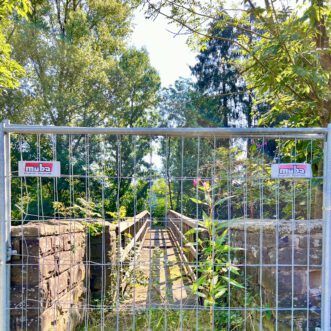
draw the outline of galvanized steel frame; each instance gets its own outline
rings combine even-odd
[[[12,124],[8,121],[3,121],[0,126],[0,325],[3,330],[9,330],[10,284],[10,266],[7,262],[11,255],[10,238],[11,214],[11,202],[10,133],[23,134],[38,134],[105,135],[156,136],[179,137],[203,137],[236,138],[242,137],[253,138],[257,137],[280,138],[317,139],[323,139],[325,143],[324,150],[324,181],[323,186],[324,192],[323,211],[324,227],[323,225],[322,290],[321,318],[323,331],[330,330],[331,324],[331,140],[331,124],[326,128],[108,128],[66,127],[23,125]]]
[[[9,126],[9,121],[5,121],[0,124],[0,325],[3,330],[10,330],[9,322],[10,314],[9,310],[10,296],[10,265],[6,263],[10,259],[11,251],[10,229],[11,225],[11,180],[10,175],[11,171],[10,152],[10,134],[4,130]]]

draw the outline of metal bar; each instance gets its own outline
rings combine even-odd
[[[6,196],[7,194],[6,207],[7,211],[6,234],[7,259],[6,272],[7,276],[6,281],[7,281],[6,294],[7,305],[6,306],[6,319],[5,330],[10,328],[10,293],[11,288],[10,283],[11,276],[10,272],[12,248],[11,243],[11,150],[10,133],[6,133],[4,139],[5,137],[5,159],[6,173],[5,171],[6,179],[5,177],[7,189]],[[9,120],[5,121],[5,125],[10,125],[10,121]]]
[[[120,135],[132,135],[155,136],[197,137],[222,137],[226,138],[237,137],[261,137],[266,135],[270,138],[274,138],[278,137],[285,138],[293,137],[300,138],[324,138],[327,133],[327,128],[121,128],[101,127],[97,128],[87,127],[74,127],[23,125],[12,124],[4,127],[4,133],[41,134],[97,134]]]
[[[322,293],[321,312],[322,330],[326,331],[330,330],[331,294],[331,250],[330,252],[331,246],[331,124],[329,124],[327,129],[328,131],[328,136],[324,148],[324,183],[323,188],[324,192],[323,207],[323,245],[322,268]]]
[[[9,330],[9,324],[10,316],[9,312],[10,296],[10,273],[9,265],[7,265],[7,261],[10,251],[10,176],[10,164],[9,151],[10,147],[9,134],[5,134],[5,128],[9,121],[4,121],[0,126],[0,325],[3,330]]]

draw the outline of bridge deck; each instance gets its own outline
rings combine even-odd
[[[194,305],[195,299],[191,292],[190,285],[191,283],[189,277],[187,277],[180,255],[179,247],[176,244],[175,240],[169,230],[164,228],[158,229],[150,229],[147,233],[141,249],[137,263],[137,268],[142,271],[146,279],[146,284],[142,285],[137,285],[131,299],[131,303],[137,305],[158,305],[162,304],[179,305]]]

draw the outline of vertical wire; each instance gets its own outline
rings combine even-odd
[[[106,174],[105,170],[106,156],[106,136],[102,136],[100,144],[101,144],[101,167],[102,171],[101,172],[102,176],[101,181],[101,196],[102,200],[101,204],[102,226],[102,236],[101,267],[101,323],[101,330],[103,331],[105,327],[105,301],[107,281],[106,277],[107,273],[107,265],[106,256],[105,252],[106,252],[106,237],[105,233],[106,229],[105,210],[105,179]]]
[[[73,205],[72,194],[72,179],[73,181],[71,169],[72,165],[72,146],[71,135],[69,135],[68,138],[68,164],[69,184],[69,206],[72,210]],[[70,290],[70,307],[69,310],[74,306],[74,297],[72,291]],[[72,243],[75,239],[75,235],[73,235],[72,230],[72,222],[70,222],[70,242]],[[75,258],[73,250],[70,250],[70,265],[74,264]],[[72,322],[70,318],[69,323],[69,329],[73,328],[72,327]],[[71,290],[72,289],[72,277],[70,277],[70,287]],[[68,215],[65,215],[66,219]]]
[[[136,178],[137,174],[136,172],[137,170],[137,138],[136,136],[132,136],[133,156],[133,177],[132,181],[133,189],[133,199],[134,207],[133,205],[134,213],[134,238],[133,236],[134,244],[134,250],[136,247],[136,235],[137,231],[136,227],[137,205],[137,187],[138,183]],[[135,331],[136,327],[136,286],[134,286],[133,291],[133,310],[132,327],[132,331]],[[137,257],[135,252],[134,251],[133,260],[133,269],[136,270],[137,266]],[[136,274],[134,272],[133,276],[134,276],[133,282],[134,280],[134,284],[136,284],[137,280],[136,278]]]
[[[295,271],[294,267],[295,259],[295,237],[296,215],[296,211],[295,207],[296,201],[296,194],[295,196],[296,189],[296,185],[295,178],[293,178],[292,181],[292,213],[291,232],[292,238],[291,242],[292,246],[291,253],[291,331],[295,330],[294,329],[294,275]],[[294,156],[294,160],[292,161],[296,162],[297,154],[297,138],[295,138]]]
[[[119,331],[120,329],[120,285],[121,281],[122,261],[121,257],[122,245],[121,220],[119,216],[120,216],[120,196],[121,174],[121,136],[117,135],[117,141],[116,139],[117,147],[117,192],[116,205],[118,224],[118,248],[117,271],[117,286],[116,309],[116,330]]]
[[[183,233],[183,190],[184,170],[184,137],[181,137],[181,168],[180,173],[181,171],[180,179],[181,177],[180,184],[180,211],[181,215],[180,224],[180,231],[182,235]],[[184,278],[183,281],[183,285],[181,288],[180,310],[180,331],[184,330],[183,329],[183,294]],[[184,254],[183,251],[183,237],[181,234],[180,239],[180,254]],[[182,258],[182,264],[180,269],[183,274],[184,271],[183,265],[185,262],[183,256]]]
[[[279,295],[279,278],[278,280],[279,272],[279,234],[280,212],[280,180],[278,177],[276,180],[276,234],[276,252],[275,256],[276,260],[276,276],[275,280],[276,284],[276,290],[275,288],[276,294],[276,299],[275,297],[276,302],[275,323],[275,331],[278,331],[278,321],[279,309],[278,305]],[[281,145],[281,141],[279,138],[277,146],[278,165],[281,161],[281,156],[280,149]]]
[[[196,243],[196,278],[198,281],[199,275],[199,243],[198,245],[199,235],[198,229],[199,223],[198,224],[199,217],[199,206],[200,205],[196,204],[196,231],[195,235]],[[198,202],[199,198],[199,187],[200,183],[199,179],[200,167],[200,137],[198,137],[197,140],[197,158],[196,179],[197,183],[196,188],[196,199]],[[196,331],[200,330],[199,329],[199,297],[196,293]]]
[[[87,323],[88,325],[87,319],[88,315],[87,311],[88,307],[88,294],[89,296],[88,289],[88,281],[89,269],[88,260],[89,256],[88,254],[88,250],[89,232],[87,226],[86,229],[86,236],[85,257],[85,268],[87,277],[85,277],[85,287],[86,295],[85,293],[84,312],[84,330],[87,331]],[[85,199],[87,200],[87,149],[87,135],[84,136],[85,158],[85,168],[86,166],[85,173]]]
[[[246,139],[246,165],[244,169],[244,186],[243,184],[244,192],[243,202],[244,210],[244,330],[246,330],[247,326],[247,295],[248,297],[247,288],[247,229],[248,207],[248,175],[249,157],[248,152],[249,154],[249,141],[250,140]]]
[[[150,199],[149,203],[150,213],[150,221],[149,234],[150,232],[149,239],[149,259],[148,263],[149,265],[149,269],[148,300],[148,330],[152,330],[151,325],[151,320],[152,314],[151,309],[152,305],[151,300],[151,294],[153,283],[152,275],[153,275],[152,271],[153,265],[152,257],[151,238],[151,234],[153,219],[153,212],[152,205],[151,196],[153,181],[152,175],[153,169],[152,170],[153,158],[153,139],[151,136],[149,143],[150,147],[149,162],[149,181]]]
[[[91,147],[90,142],[91,137],[88,134],[87,137],[87,167],[86,166],[87,171],[86,186],[87,194],[86,199],[89,204],[91,202],[90,183],[90,151]],[[90,320],[89,316],[92,309],[93,308],[90,301],[91,299],[91,285],[90,278],[89,276],[88,282],[88,286],[87,290],[88,296],[88,308],[87,313],[88,311],[87,318],[87,326],[89,329],[89,324]],[[89,230],[88,250],[88,254],[89,274],[91,274],[91,235]],[[90,214],[88,218],[88,220],[89,224],[92,220]]]
[[[52,135],[54,136],[51,136],[52,145],[53,153],[52,152],[53,161],[56,161],[57,159],[57,135]],[[59,201],[58,188],[58,179],[56,176],[53,180],[54,193],[55,201]],[[59,248],[60,246],[60,238],[58,235],[56,242],[57,240],[57,244]],[[58,301],[58,300],[56,300],[56,307],[57,309]],[[58,222],[58,226],[60,230],[60,222]],[[71,224],[70,226],[70,234],[71,232]],[[43,202],[41,205],[43,206]],[[59,255],[60,257],[60,252]],[[70,267],[71,269],[71,264]],[[71,277],[70,280],[71,282]],[[58,282],[57,285],[58,287]],[[40,179],[41,181],[41,178]],[[41,186],[42,188],[42,185]],[[60,234],[60,231],[59,232]]]
[[[264,173],[264,164],[262,160],[264,159],[264,148],[265,138],[263,137],[262,139],[261,158],[259,158],[259,165],[261,168],[261,176],[259,176],[260,201],[260,251],[259,262],[260,274],[259,278],[260,286],[260,326],[260,330],[263,330],[263,285],[262,287],[263,279],[263,223],[264,211],[263,207],[264,199],[264,177],[263,179]]]
[[[213,139],[213,143],[212,164],[211,183],[212,212],[212,244],[213,242],[212,249],[212,275],[213,273],[212,282],[212,294],[213,298],[212,303],[212,330],[216,329],[215,328],[215,297],[213,287],[213,281],[215,273],[215,238],[216,234],[215,223],[217,222],[215,219],[215,185],[216,163],[216,138],[214,135]]]
[[[73,151],[74,153],[73,146],[73,136],[69,134],[69,159],[70,157],[69,166],[69,176],[70,196],[70,206],[71,210],[70,213],[70,217],[75,217],[73,209],[75,201],[75,188],[74,169],[74,156]],[[76,252],[73,253],[73,258],[75,259]],[[72,293],[72,301],[74,301],[74,296]],[[83,312],[84,312],[84,307],[80,306],[80,310],[81,309],[83,308]],[[84,267],[86,268],[86,264]],[[82,282],[83,284],[83,280],[82,278]]]
[[[89,182],[89,161],[90,163],[89,154],[89,136],[85,134],[85,164],[86,168],[85,175],[85,196],[87,203],[90,201]],[[84,327],[86,331],[88,330],[89,320],[90,298],[90,285],[89,276],[88,277],[87,275],[85,285],[86,283],[86,297],[84,319],[85,323]],[[90,245],[91,237],[90,232],[87,228],[87,235],[88,239],[87,241],[88,245],[86,247],[86,266],[87,272],[85,273],[90,276]],[[87,219],[88,224],[92,220],[88,219]]]
[[[227,226],[228,232],[227,237],[228,247],[229,247],[227,255],[228,262],[230,265],[231,261],[231,255],[230,250],[231,244],[230,223],[232,216],[232,211],[231,213],[232,208],[231,199],[232,190],[231,186],[232,182],[232,152],[231,154],[232,142],[230,138],[228,141],[229,145],[228,164],[227,186],[227,190],[229,198],[227,201],[227,209],[228,213],[227,222]],[[231,288],[230,284],[231,278],[231,272],[229,267],[228,269],[228,297],[227,318],[227,330],[231,330]]]
[[[21,259],[22,263],[21,268],[21,298],[22,302],[21,307],[21,328],[23,331],[24,327],[24,321],[27,321],[27,296],[25,292],[24,294],[24,289],[27,289],[27,276],[26,278],[26,282],[24,285],[24,279],[25,271],[24,264],[25,254],[23,254],[24,250],[24,243],[25,241],[23,227],[25,218],[24,213],[23,191],[23,177],[21,177],[20,180],[20,193],[21,199],[20,203],[21,215],[21,250],[22,254]],[[23,161],[23,147],[22,142],[23,138],[20,134],[19,141],[20,161]],[[29,196],[26,197],[29,199]],[[25,303],[24,300],[24,296],[25,298]]]
[[[50,137],[52,144],[51,149],[52,147],[52,155],[53,161],[56,161],[57,155],[56,148],[57,150],[56,141],[56,134],[53,138],[53,136]],[[57,178],[53,178],[54,197],[55,201],[59,201],[58,193]],[[57,295],[54,304],[53,302],[54,308],[54,316],[57,320],[58,296]],[[60,240],[58,235],[55,240],[57,248],[58,247],[60,247]],[[59,283],[58,279],[55,280],[57,280],[55,285],[56,289],[59,287]],[[60,234],[60,222],[58,222],[58,226],[59,232]],[[60,249],[55,253],[58,253],[60,258]],[[41,201],[41,206],[43,206],[43,204]],[[55,293],[58,293],[57,289]],[[56,328],[54,324],[54,329]],[[40,176],[40,181],[41,181],[41,177]],[[41,183],[41,187],[42,187],[42,183]],[[42,197],[42,193],[41,191],[41,195]],[[39,142],[40,144],[40,139]]]
[[[36,178],[37,186],[37,214],[38,222],[40,219],[40,189],[39,184],[40,186],[39,178]],[[40,143],[40,135],[37,135],[36,140],[37,140],[36,143],[37,144],[36,149],[37,157],[37,161],[40,161]]]
[[[310,302],[310,251],[311,229],[311,214],[312,192],[312,178],[309,178],[308,181],[307,203],[307,228],[308,226],[307,233],[307,266],[307,289],[306,317],[306,328],[308,331],[309,327],[310,309],[309,310]],[[310,158],[309,162],[312,166],[313,156],[313,140],[310,140]],[[307,159],[308,157],[308,150],[307,152]]]
[[[262,202],[261,200],[262,206],[261,214],[263,223],[265,216],[264,210],[265,198],[265,190],[264,188],[265,178],[267,174],[265,173],[265,169],[264,165],[266,164],[266,156],[265,145],[266,147],[268,143],[268,139],[267,138],[263,136],[262,141],[262,166],[263,164],[262,171]],[[262,270],[265,271],[264,265],[265,261],[262,253]],[[262,238],[265,239],[263,238],[264,234],[264,228],[262,224]],[[263,281],[263,279],[262,278],[261,280],[261,285]],[[262,273],[262,277],[263,277],[264,273]],[[264,312],[264,308],[263,306],[263,310]]]
[[[53,161],[56,161],[56,141],[53,140],[56,139],[56,135],[53,135],[49,138],[51,139],[52,149],[52,153]],[[56,179],[54,176],[53,181],[53,202],[59,201],[58,200],[56,196]],[[53,213],[54,218],[58,217],[57,211],[56,208],[54,208]]]
[[[40,208],[42,209],[41,203],[42,199],[41,197],[42,193],[41,184],[41,178],[37,177],[37,190],[38,210],[38,222],[40,219]],[[37,324],[38,330],[40,327],[40,314],[41,316],[40,307],[40,291],[38,291],[38,296],[37,294],[38,300],[38,313],[37,311],[38,320]],[[37,135],[37,160],[40,161],[41,159],[40,139],[40,135]],[[40,274],[40,273],[38,273],[38,274],[39,285],[41,281]],[[42,264],[44,264],[44,260],[42,260]],[[54,312],[55,314],[55,310],[54,308]],[[40,235],[39,233],[38,238]]]
[[[69,181],[69,202],[71,209],[73,206],[73,202],[72,185],[73,178],[72,173],[72,161],[73,163],[72,156],[72,135],[69,135],[68,138],[68,146],[69,158],[68,163]]]
[[[53,161],[57,161],[57,135],[53,135],[52,141],[53,153]],[[58,188],[58,178],[56,177],[55,176],[53,180],[54,194],[54,201],[59,201]]]
[[[43,197],[43,184],[42,177],[38,177],[39,184],[40,202],[41,219],[44,220],[44,214]],[[38,135],[38,161],[41,161],[41,135]]]
[[[166,171],[168,183],[168,187],[165,204],[165,222],[166,220],[167,215],[167,211],[169,208],[169,204],[171,207],[171,201],[169,201],[171,197],[171,182],[170,165],[169,165],[171,154],[171,136],[167,137],[166,138],[167,153],[166,162]],[[168,270],[169,263],[167,251],[167,248],[165,248],[164,253],[165,259],[164,263],[165,283],[166,281],[165,288],[165,295],[166,299],[165,306],[165,314],[164,318],[165,322],[164,325],[164,329],[167,330],[168,329],[167,312],[169,300],[169,289],[171,284],[171,280],[167,278],[167,274],[166,270]],[[171,277],[171,275],[168,276]]]
[[[73,145],[73,138],[71,134],[69,137],[69,156],[70,160],[69,165],[69,181],[70,191],[69,189],[70,195],[70,205],[71,209],[73,208],[75,199],[75,190],[74,171],[74,164]],[[73,212],[71,212],[71,217],[74,217]]]

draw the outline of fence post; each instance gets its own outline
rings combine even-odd
[[[328,127],[326,142],[324,146],[324,164],[323,179],[324,177],[323,186],[324,195],[323,204],[323,245],[322,268],[322,303],[321,307],[322,331],[330,331],[330,321],[331,307],[330,303],[331,299],[331,233],[331,124],[329,124]]]
[[[11,239],[10,241],[11,212],[10,185],[11,187],[10,178],[10,139],[9,134],[4,133],[6,124],[9,124],[9,121],[5,121],[0,124],[0,326],[2,330],[9,330],[10,312],[10,265],[7,265],[7,261],[10,255]]]

